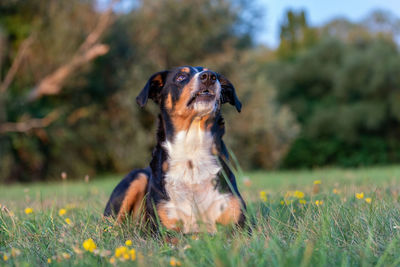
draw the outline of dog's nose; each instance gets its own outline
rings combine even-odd
[[[203,71],[200,75],[200,79],[203,84],[207,86],[209,86],[215,84],[217,77],[215,73],[211,71]]]

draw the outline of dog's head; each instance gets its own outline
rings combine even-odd
[[[237,111],[241,112],[241,104],[237,96],[234,88],[230,81],[223,76],[219,74],[202,67],[195,67],[185,66],[170,70],[158,72],[152,75],[136,99],[137,103],[142,107],[144,107],[149,98],[159,105],[161,109],[165,110],[173,117],[200,117],[217,112],[223,103],[229,103],[236,107]]]

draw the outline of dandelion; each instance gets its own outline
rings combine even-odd
[[[123,257],[125,260],[129,260],[130,256],[129,253],[125,253],[124,252]]]
[[[127,247],[123,246],[121,246],[115,249],[115,256],[116,258],[120,258],[122,256],[126,253],[127,253],[128,250]]]
[[[170,260],[170,265],[173,266],[181,266],[181,262],[178,260],[176,260],[173,256]]]
[[[49,263],[50,265],[52,261],[49,257],[47,260],[48,265]]]
[[[332,190],[333,194],[339,194],[339,190],[335,188]]]
[[[111,257],[109,261],[111,264],[115,264],[116,260],[115,257]]]
[[[60,209],[59,212],[60,217],[61,216],[65,215],[67,211],[65,210],[67,209]]]
[[[365,198],[365,200],[369,205],[372,201],[372,199],[368,197],[369,198]]]
[[[316,185],[317,185],[321,184],[321,180],[316,180],[312,183]]]
[[[295,197],[299,199],[300,199],[304,198],[305,194],[303,192],[296,190],[294,193],[294,197]]]
[[[304,199],[301,199],[300,198],[299,203],[304,205],[308,202]]]
[[[5,254],[3,254],[3,260],[6,261],[9,259],[7,255]]]
[[[90,238],[86,240],[85,240],[82,245],[83,245],[83,248],[87,251],[93,252],[97,247],[94,241],[92,241],[94,240]]]
[[[27,208],[25,208],[24,212],[26,213],[24,214],[29,214],[33,213],[33,209],[29,207]]]
[[[285,203],[282,199],[280,202],[281,205],[284,205]]]
[[[130,249],[132,250],[129,250],[130,259],[133,261],[136,259],[136,253],[135,249]]]
[[[355,195],[357,199],[363,199],[364,197],[364,192],[360,192],[362,193],[356,193]]]
[[[132,241],[130,240],[126,240],[125,243],[126,246],[132,246]]]
[[[70,218],[66,218],[65,221],[68,225],[71,225],[72,222]]]
[[[265,202],[267,201],[267,195],[265,191],[260,191],[259,194],[261,200]]]
[[[318,207],[319,206],[323,204],[323,201],[321,200],[316,200],[315,203]]]

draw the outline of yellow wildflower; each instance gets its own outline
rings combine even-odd
[[[116,260],[114,257],[111,257],[109,261],[111,264],[115,264]]]
[[[280,202],[281,205],[284,205],[285,203],[282,199]]]
[[[295,197],[300,199],[304,198],[305,194],[303,192],[296,190],[294,193],[294,195]]]
[[[260,191],[259,194],[261,200],[265,202],[267,201],[267,195],[265,191]]]
[[[125,253],[124,252],[123,257],[125,260],[129,260],[130,258],[130,257],[129,253]]]
[[[115,257],[119,258],[124,255],[128,251],[127,247],[123,246],[121,246],[115,249]]]
[[[5,253],[3,256],[3,260],[6,261],[8,260],[8,257]]]
[[[83,248],[87,251],[93,252],[97,247],[94,241],[92,241],[94,240],[90,238],[86,240],[83,243]]]
[[[71,225],[72,222],[71,222],[70,218],[66,218],[65,221],[68,225]]]
[[[65,210],[67,209],[60,209],[59,212],[60,217],[61,216],[65,215],[67,211]]]
[[[132,261],[134,261],[136,258],[136,253],[135,249],[131,249],[130,251],[129,249],[129,254]]]
[[[317,185],[317,184],[321,184],[321,180],[315,180],[313,183]]]
[[[33,209],[29,207],[27,208],[25,208],[24,212],[26,213],[24,214],[29,214],[33,213]]]
[[[355,195],[357,199],[363,199],[364,197],[364,192],[360,192],[362,193],[356,193]]]
[[[323,201],[321,200],[316,200],[315,203],[318,207],[319,206],[323,204]]]
[[[369,198],[365,198],[365,200],[369,205],[371,203],[372,199],[368,197]]]
[[[178,260],[176,260],[173,256],[170,260],[170,265],[173,266],[181,266],[181,262]]]
[[[335,188],[331,191],[335,194],[339,194],[339,190]]]
[[[52,261],[49,257],[47,260],[47,264],[48,262],[50,264]]]
[[[130,240],[126,240],[125,243],[126,246],[132,246],[132,241]]]
[[[304,205],[308,202],[304,199],[301,199],[300,198],[299,203]]]

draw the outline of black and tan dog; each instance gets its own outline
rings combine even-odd
[[[129,215],[136,217],[141,215],[149,221],[159,222],[168,229],[179,231],[186,233],[197,232],[205,230],[211,233],[216,231],[216,224],[232,224],[243,225],[245,204],[237,188],[235,178],[228,166],[228,152],[222,140],[225,131],[224,122],[220,110],[223,103],[231,103],[240,112],[241,104],[236,95],[233,85],[223,76],[201,67],[194,67],[184,66],[172,70],[159,72],[152,75],[136,100],[141,107],[145,106],[149,98],[160,106],[159,122],[157,136],[157,144],[153,151],[152,159],[148,168],[131,171],[117,186],[112,193],[104,212],[104,216],[115,216],[119,222]]]

